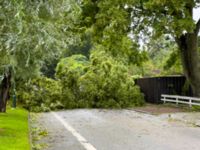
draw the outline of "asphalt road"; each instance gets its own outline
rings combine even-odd
[[[190,124],[171,118],[171,115],[151,115],[137,112],[130,110],[98,110],[94,109],[90,110],[84,109],[77,110],[72,110],[56,112],[46,113],[42,113],[38,121],[49,131],[48,137],[44,138],[42,142],[46,142],[48,146],[47,150],[200,150],[200,127],[197,127],[192,124]]]

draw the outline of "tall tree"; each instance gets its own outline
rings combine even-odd
[[[131,15],[129,10],[124,6],[131,0],[123,0],[125,1],[117,0],[114,1],[110,0],[82,0],[79,4],[82,11],[81,12],[80,28],[86,29],[85,32],[91,36],[93,46],[92,50],[100,49],[105,51],[115,57],[117,57],[120,59],[127,59],[124,61],[135,64],[140,65],[143,60],[145,59],[143,51],[138,51],[139,45],[131,39],[128,35],[130,33]]]
[[[52,0],[46,1],[18,0],[20,1],[12,0],[9,1],[5,0],[0,0],[0,61],[1,59],[0,66],[1,87],[0,100],[0,112],[6,112],[6,104],[9,97],[9,93],[11,85],[11,79],[13,78],[27,79],[39,74],[41,65],[45,62],[43,61],[47,59],[53,58],[59,55],[63,49],[67,48],[67,44],[71,41],[67,38],[71,36],[69,32],[73,25],[69,20],[76,20],[77,17],[68,15],[70,11],[74,8],[70,0],[65,0],[57,2]]]
[[[138,31],[146,31],[150,35],[155,36],[159,36],[163,34],[167,34],[172,36],[177,44],[180,52],[184,73],[191,85],[195,96],[200,96],[200,55],[198,49],[198,35],[200,28],[200,18],[196,23],[193,19],[193,10],[199,7],[200,1],[198,0],[183,0],[179,1],[175,0],[164,1],[148,0],[142,0],[133,6],[132,11],[133,15],[132,16],[132,20],[135,24],[133,26],[133,30]],[[144,27],[147,26],[148,28]]]
[[[100,41],[104,41],[109,39],[108,33],[113,32],[112,36],[110,40],[116,39],[114,40],[117,46],[119,39],[112,37],[120,37],[121,33],[132,33],[132,37],[134,37],[136,41],[141,39],[145,39],[145,37],[158,37],[164,34],[167,34],[174,38],[174,40],[177,44],[180,52],[184,73],[191,85],[195,96],[200,96],[200,55],[198,49],[198,41],[197,39],[200,28],[200,18],[196,23],[193,19],[193,10],[200,6],[200,0],[165,0],[161,1],[155,0],[139,0],[135,1],[131,0],[123,0],[125,1],[118,0],[114,1],[110,0],[104,0],[100,1],[96,0],[82,0],[82,8],[84,13],[86,9],[87,10],[91,10],[90,13],[86,11],[84,19],[87,26],[92,26],[97,31],[96,34],[101,36]],[[135,53],[131,54],[135,56]]]

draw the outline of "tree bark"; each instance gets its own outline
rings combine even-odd
[[[9,98],[9,92],[11,84],[11,73],[10,71],[6,74],[4,74],[4,78],[1,84],[0,89],[1,90],[0,93],[0,112],[6,112],[6,107],[7,101]]]
[[[187,33],[176,39],[177,44],[178,44],[181,55],[181,58],[183,66],[184,73],[187,79],[191,85],[193,92],[194,96],[199,97],[200,97],[200,55],[198,51],[198,34],[195,32],[191,33]]]

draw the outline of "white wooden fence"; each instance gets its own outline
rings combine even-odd
[[[190,97],[182,96],[174,95],[170,95],[162,94],[161,97],[161,101],[165,102],[163,103],[169,102],[173,102],[177,104],[177,105],[180,104],[188,104],[191,108],[193,104],[194,105],[200,106],[200,98]]]

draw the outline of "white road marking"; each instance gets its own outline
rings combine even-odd
[[[55,112],[51,112],[52,114],[53,115],[54,115],[56,119],[60,121],[62,125],[64,125],[65,128],[75,137],[76,137],[76,138],[80,143],[86,150],[98,150],[92,145],[80,134],[71,126],[65,121],[57,114]]]

